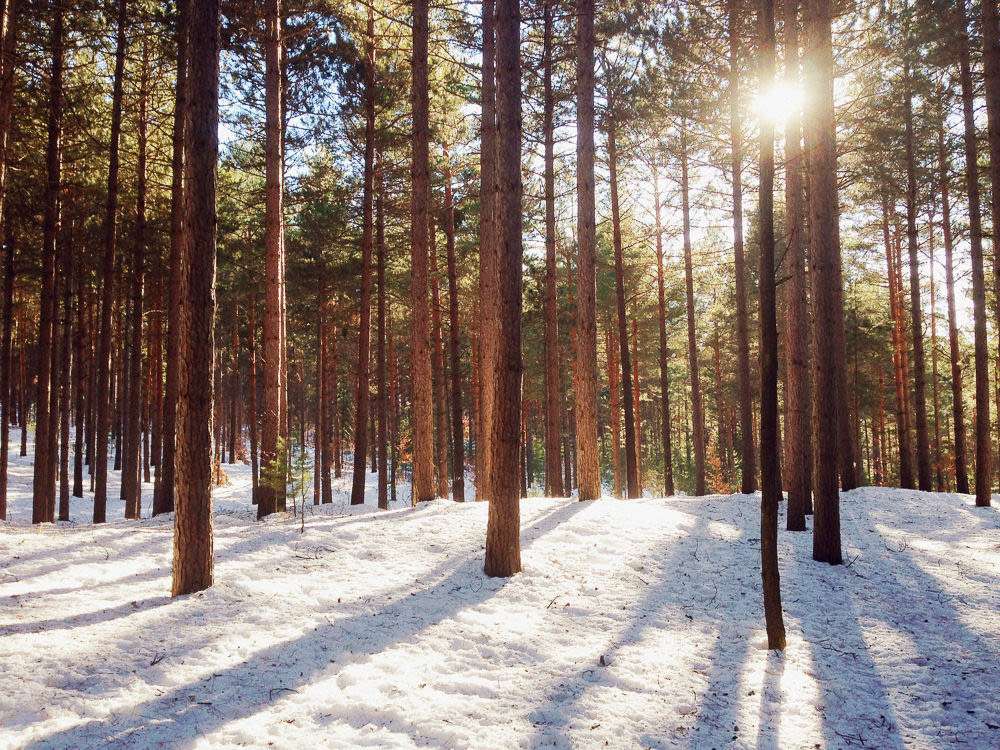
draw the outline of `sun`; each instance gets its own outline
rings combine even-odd
[[[804,97],[801,88],[777,80],[773,85],[766,89],[757,93],[755,100],[755,109],[759,118],[775,124],[781,124],[788,120],[791,115],[802,111]]]

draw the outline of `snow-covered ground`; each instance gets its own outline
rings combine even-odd
[[[217,492],[215,587],[198,595],[170,599],[171,518],[124,522],[116,499],[109,508],[110,524],[92,527],[90,500],[74,500],[74,522],[30,528],[30,462],[12,457],[10,523],[0,526],[0,747],[546,747],[999,747],[1000,725],[996,688],[1000,681],[1000,517],[996,508],[976,510],[967,496],[866,489],[845,494],[842,505],[847,566],[832,567],[812,562],[810,535],[781,533],[782,583],[790,645],[782,656],[764,649],[758,566],[758,498],[724,497],[578,502],[533,498],[522,503],[523,573],[509,580],[486,579],[481,572],[487,506],[441,501],[379,513],[372,504],[348,509],[346,477],[334,506],[307,507],[305,533],[291,514],[256,522],[249,502],[248,469],[226,466],[233,483]]]

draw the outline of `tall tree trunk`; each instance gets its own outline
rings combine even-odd
[[[636,458],[637,488],[637,496],[641,498],[643,491],[642,466],[641,402],[641,396],[639,378],[638,331],[637,320],[632,318],[631,339],[632,345],[631,360],[632,370],[631,374],[632,380],[632,396]]]
[[[743,162],[742,147],[742,121],[740,113],[739,70],[739,44],[737,0],[728,0],[729,82],[731,153],[736,311],[737,367],[739,397],[741,457],[741,493],[748,494],[757,490],[756,464],[753,441],[752,395],[749,344],[748,299],[746,284],[746,267],[743,234],[742,177]]]
[[[610,435],[611,441],[610,449],[613,481],[613,493],[616,498],[623,498],[623,472],[621,442],[621,415],[620,384],[621,372],[618,361],[619,349],[615,344],[617,340],[609,319],[606,328],[606,347],[608,366]]]
[[[991,466],[989,360],[987,341],[985,280],[983,266],[982,227],[978,165],[978,151],[973,107],[974,101],[974,89],[971,72],[965,0],[959,0],[957,4],[958,14],[958,51],[962,100],[963,106],[966,190],[967,190],[973,290],[975,359],[975,439],[976,447],[975,480],[976,506],[987,507],[991,502]]]
[[[620,382],[623,390],[626,482],[628,498],[637,498],[639,494],[634,407],[632,395],[631,369],[624,283],[624,266],[619,207],[617,163],[617,126],[613,100],[609,105],[607,141],[613,237],[617,320],[617,334],[615,343],[619,347],[622,378]]]
[[[518,0],[497,0],[497,105],[498,123],[497,162],[497,266],[499,283],[497,305],[498,319],[504,322],[497,343],[496,367],[492,375],[495,379],[495,400],[489,482],[491,493],[487,530],[484,571],[487,576],[512,576],[521,570],[520,545],[520,495],[518,463],[520,435],[522,359],[521,353],[522,223],[521,207],[522,193],[521,158],[522,136],[520,46],[520,10]]]
[[[379,470],[378,479],[378,508],[385,510],[389,509],[388,485],[388,444],[389,440],[387,375],[386,326],[387,300],[386,277],[386,251],[384,209],[385,189],[381,148],[379,148],[376,161],[376,173],[378,180],[375,207],[376,236],[377,302],[377,360],[376,369],[377,391],[377,446]]]
[[[931,355],[932,367],[931,371],[933,422],[933,467],[936,492],[945,492],[945,486],[942,457],[940,415],[938,345],[937,340],[937,308],[935,276],[935,194],[932,186],[931,193],[931,203],[928,219],[929,228],[927,245],[928,249],[930,274],[931,326]]]
[[[544,298],[543,302],[545,327],[544,331],[545,383],[545,495],[553,497],[563,496],[560,425],[562,417],[561,380],[559,349],[555,216],[554,98],[552,78],[553,72],[553,0],[544,0],[543,5],[543,112],[545,244],[546,258]]]
[[[913,488],[910,437],[908,407],[905,357],[906,357],[899,283],[897,279],[897,267],[893,245],[889,231],[889,201],[884,198],[882,209],[882,226],[887,262],[887,276],[889,283],[890,313],[892,320],[891,330],[896,401],[896,416],[899,451],[899,485],[904,488]]]
[[[807,0],[805,22],[806,35],[805,60],[807,89],[814,95],[805,122],[805,146],[809,155],[809,195],[810,257],[814,276],[816,381],[815,388],[816,431],[814,488],[815,498],[813,550],[814,559],[832,564],[842,564],[839,504],[838,469],[839,454],[838,435],[838,417],[843,408],[839,395],[840,368],[844,358],[838,355],[838,343],[844,338],[837,335],[836,327],[843,323],[837,192],[837,160],[833,97],[833,65],[830,0]]]
[[[188,111],[187,75],[188,65],[187,55],[189,18],[191,10],[191,0],[177,0],[176,21],[176,40],[177,62],[173,119],[171,172],[170,244],[169,257],[167,348],[163,411],[162,462],[159,485],[154,492],[153,515],[172,512],[174,508],[175,485],[176,417],[179,383],[178,367],[180,346],[179,336],[183,283],[181,261],[181,247],[186,240],[187,220],[185,216],[184,184],[185,147]]]
[[[63,274],[62,287],[62,305],[60,354],[59,363],[59,377],[61,388],[58,407],[59,447],[58,452],[59,520],[70,521],[69,447],[70,433],[70,407],[72,384],[70,379],[71,349],[73,336],[72,325],[72,294],[74,278],[74,269],[73,226],[71,222],[67,237],[63,242],[60,262]],[[53,456],[58,455],[53,450]]]
[[[907,182],[906,201],[907,239],[909,261],[910,289],[910,308],[912,335],[914,391],[917,450],[918,486],[921,491],[931,491],[932,483],[926,396],[926,374],[923,339],[923,325],[920,295],[918,241],[916,224],[917,198],[916,166],[915,162],[912,102],[912,86],[909,64],[903,66],[906,85],[904,102],[905,118],[905,143]]]
[[[662,241],[661,200],[656,161],[653,165],[654,214],[655,220],[655,243],[657,263],[657,291],[658,313],[660,394],[661,400],[661,435],[664,469],[664,494],[671,497],[675,492],[673,476],[670,419],[669,373],[668,368],[669,352],[667,342],[664,264],[664,254]]]
[[[782,614],[777,540],[778,526],[778,504],[782,498],[780,447],[778,443],[778,353],[775,270],[775,244],[773,206],[774,178],[774,127],[771,120],[764,116],[760,121],[760,162],[759,201],[760,245],[759,279],[761,400],[760,429],[761,483],[761,570],[768,648],[782,650],[785,646],[785,631]],[[762,86],[770,86],[774,77],[774,0],[759,0],[758,13],[760,76]]]
[[[948,153],[945,142],[946,110],[944,89],[939,92],[940,112],[938,135],[938,164],[942,211],[942,230],[945,255],[945,273],[948,320],[949,349],[951,373],[953,437],[953,454],[956,491],[963,494],[969,494],[969,482],[967,466],[965,416],[963,396],[963,375],[959,341],[954,284],[954,271],[950,195],[950,169]]]
[[[4,263],[2,330],[0,341],[0,521],[6,520],[7,514],[8,459],[9,453],[9,429],[12,418],[11,409],[15,402],[12,386],[12,346],[14,289],[16,277],[15,262],[15,239],[13,233],[11,215],[9,211],[3,215]]]
[[[376,94],[374,20],[373,10],[369,5],[367,25],[367,47],[364,68],[364,88],[365,134],[363,171],[362,250],[361,287],[356,379],[356,398],[354,444],[354,461],[352,482],[351,505],[364,504],[368,434],[370,374],[371,287],[373,244],[375,117],[375,100]]]
[[[993,280],[995,315],[995,324],[1000,326],[1000,239],[1000,166],[1000,29],[996,4],[990,0],[981,2],[981,15],[983,39],[983,61],[987,118],[987,140],[990,158],[989,172],[991,189],[991,215],[992,227],[991,236],[993,251]],[[982,504],[982,499],[977,492],[977,505]],[[963,24],[962,32],[968,27]]]
[[[266,270],[265,289],[265,314],[263,324],[263,353],[264,407],[261,441],[261,466],[265,476],[258,488],[258,519],[285,508],[286,485],[284,471],[289,446],[282,440],[287,432],[287,415],[282,406],[288,402],[282,391],[286,387],[285,370],[287,366],[284,332],[285,301],[284,296],[283,150],[284,109],[282,99],[283,28],[281,0],[267,0],[265,4],[265,33],[264,37],[265,67],[265,259]]]
[[[130,362],[129,367],[130,381],[129,390],[131,403],[129,409],[125,440],[125,460],[123,464],[122,491],[125,502],[125,518],[141,518],[140,445],[140,420],[142,408],[141,384],[142,379],[143,288],[145,279],[146,225],[146,177],[148,65],[149,58],[148,45],[144,40],[140,84],[137,136],[138,152],[137,179],[136,233],[130,281],[131,303]]]
[[[258,433],[257,376],[256,316],[256,296],[251,294],[248,306],[248,325],[247,342],[248,364],[248,410],[247,419],[250,447],[251,474],[253,493],[253,501],[257,502],[257,489],[259,482]]]
[[[432,373],[434,393],[436,448],[435,453],[436,495],[448,499],[448,432],[449,428],[447,398],[440,292],[440,279],[436,238],[436,227],[433,218],[430,223],[430,263],[431,299]]]
[[[452,472],[452,491],[454,502],[464,502],[464,475],[465,467],[462,386],[460,347],[459,297],[455,238],[454,201],[451,182],[452,178],[448,149],[444,148],[444,173],[445,225],[449,295],[449,340],[451,391],[451,410],[453,453]]]
[[[695,496],[706,495],[705,430],[698,358],[698,348],[695,323],[693,265],[691,239],[690,218],[689,177],[687,143],[687,120],[682,120],[680,138],[683,240],[686,301],[688,357],[695,463]]]
[[[596,236],[594,116],[594,54],[595,40],[594,27],[595,7],[594,0],[576,0],[576,89],[577,105],[576,170],[578,259],[577,264],[576,326],[573,335],[575,347],[574,385],[577,481],[580,501],[597,499],[601,495],[597,435],[597,392],[596,293]]]
[[[325,311],[323,316],[324,326],[323,338],[324,356],[323,396],[322,400],[323,416],[323,433],[321,495],[322,503],[327,504],[332,503],[332,485],[331,472],[335,470],[338,478],[340,474],[340,464],[339,441],[335,441],[335,434],[338,430],[336,341],[337,335],[336,325],[332,319],[332,307],[328,300],[324,300]]]
[[[432,398],[431,346],[428,301],[428,265],[431,200],[429,159],[429,112],[428,39],[429,35],[428,0],[413,0],[412,66],[411,97],[413,113],[411,168],[411,282],[410,286],[412,311],[411,330],[411,375],[413,386],[412,422],[413,436],[413,503],[431,500],[435,497],[434,455],[434,416]],[[482,297],[484,311],[491,307],[490,298]]]
[[[218,155],[219,27],[219,0],[199,0],[192,8],[190,35],[190,65],[198,74],[191,81],[190,130],[188,134],[189,154],[186,167],[186,195],[189,219],[188,246],[184,250],[186,273],[179,371],[181,377],[177,412],[176,505],[172,596],[187,594],[211,587],[213,579],[213,545],[211,499],[211,460],[215,295],[216,245],[216,167]]]
[[[60,218],[61,148],[63,99],[64,42],[63,37],[63,8],[61,2],[50,2],[51,17],[51,69],[49,85],[48,140],[46,155],[47,178],[43,219],[42,269],[39,325],[37,338],[38,350],[36,396],[36,426],[32,523],[50,522],[54,520],[50,507],[55,493],[50,474],[56,458],[49,454],[49,429],[50,389],[52,378],[52,349],[55,308],[56,249]]]
[[[787,388],[785,397],[786,415],[787,485],[788,491],[787,530],[792,531],[806,531],[805,515],[811,504],[812,482],[812,383],[810,338],[810,318],[806,264],[805,217],[803,174],[804,158],[801,145],[802,125],[800,112],[792,111],[785,123],[785,172],[786,250],[789,266],[789,285],[786,310],[786,360]],[[798,88],[800,81],[798,14],[799,0],[784,0],[785,81],[790,88]]]

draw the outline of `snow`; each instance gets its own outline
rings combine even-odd
[[[780,559],[789,647],[784,654],[769,653],[763,631],[759,579],[759,497],[725,496],[589,502],[533,498],[522,502],[523,573],[506,581],[481,575],[487,504],[443,501],[377,512],[372,475],[367,505],[349,508],[349,476],[338,481],[335,505],[306,507],[305,533],[290,513],[257,522],[250,504],[248,467],[225,466],[232,483],[216,491],[216,586],[200,594],[170,599],[171,517],[124,522],[113,484],[107,525],[90,525],[91,500],[73,499],[73,522],[30,527],[30,461],[12,455],[9,524],[0,525],[0,747],[704,747],[1000,747],[996,686],[1000,681],[1000,519],[996,508],[976,509],[968,496],[867,488],[844,494],[842,505],[846,566],[832,567],[812,562],[810,534],[780,533]]]

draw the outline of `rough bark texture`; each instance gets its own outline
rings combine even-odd
[[[435,224],[432,219],[430,226],[431,239],[430,244],[431,309],[432,361],[432,373],[434,393],[435,421],[436,429],[435,465],[436,491],[437,496],[445,498],[449,497],[448,486],[448,433],[449,429],[446,379],[444,355],[442,318],[440,292],[440,281]]]
[[[789,269],[786,315],[786,343],[785,347],[787,380],[785,403],[786,483],[788,490],[787,530],[806,531],[805,514],[811,503],[812,481],[812,415],[810,329],[810,318],[805,250],[805,217],[803,171],[804,158],[801,147],[801,114],[793,111],[785,123],[785,171],[786,251]],[[798,0],[784,0],[785,80],[790,87],[798,87],[800,82],[798,18]]]
[[[1000,31],[995,0],[984,0],[981,4],[981,14],[983,41],[983,61],[987,118],[987,140],[990,158],[989,171],[991,191],[991,236],[993,252],[993,280],[995,325],[1000,325],[1000,240],[1000,156]],[[990,494],[977,492],[977,506],[990,505]],[[967,29],[963,23],[962,30]]]
[[[607,355],[609,394],[610,454],[612,468],[613,490],[614,497],[623,498],[623,468],[621,444],[621,411],[620,388],[621,373],[618,360],[620,350],[616,343],[616,338],[609,320],[606,326],[606,341],[605,348]]]
[[[838,469],[838,416],[843,407],[838,398],[838,367],[844,359],[837,354],[838,337],[834,330],[843,321],[840,308],[842,304],[837,199],[837,162],[833,102],[833,66],[830,0],[807,0],[805,17],[806,36],[805,59],[807,89],[814,97],[805,122],[805,144],[809,157],[809,194],[810,256],[814,277],[816,382],[815,386],[816,442],[815,449],[813,558],[832,564],[842,564],[839,504]]]
[[[581,501],[597,499],[601,493],[597,439],[597,402],[596,289],[596,221],[594,164],[595,158],[594,133],[594,0],[576,0],[576,36],[577,50],[576,69],[577,127],[576,150],[577,234],[578,256],[577,262],[576,327],[573,333],[575,349],[574,383],[576,448],[576,477]]]
[[[694,494],[698,496],[706,494],[705,428],[699,368],[694,301],[694,289],[690,218],[689,177],[687,145],[687,131],[686,120],[681,125],[680,145],[684,264],[685,276],[688,357],[695,464],[695,481]]]
[[[283,52],[281,0],[268,0],[265,4],[265,169],[265,311],[263,322],[263,382],[264,404],[261,437],[261,466],[266,478],[258,487],[258,519],[284,508],[285,483],[282,470],[288,449],[281,439],[287,431],[287,417],[282,407],[286,402],[283,396],[286,349],[284,345],[285,300],[283,294],[284,272],[283,171],[283,135],[282,70]]]
[[[785,649],[785,634],[781,604],[778,552],[778,504],[782,498],[780,467],[780,447],[778,443],[778,357],[773,200],[774,182],[774,126],[769,118],[761,118],[760,127],[759,209],[760,237],[760,255],[759,272],[761,403],[760,422],[761,494],[761,571],[767,636],[769,649]],[[774,0],[758,0],[759,66],[762,85],[770,85],[774,76]]]
[[[518,0],[499,0],[497,7],[497,72],[498,148],[497,255],[499,278],[498,311],[504,324],[498,342],[496,366],[494,371],[496,400],[493,424],[491,469],[493,473],[488,480],[491,492],[487,531],[484,573],[489,576],[512,576],[521,570],[519,513],[520,507],[519,457],[522,365],[521,348],[522,217],[521,134],[520,8]]]
[[[970,61],[965,0],[957,2],[959,27],[958,48],[964,128],[965,170],[971,252],[971,271],[973,286],[975,361],[975,439],[976,447],[975,480],[976,506],[989,506],[991,501],[991,467],[989,361],[986,324],[986,301],[983,259],[981,205],[978,170],[978,150],[973,109],[974,93]]]
[[[378,508],[385,510],[389,509],[388,482],[388,444],[389,440],[387,374],[386,328],[387,296],[385,272],[386,268],[386,250],[384,216],[384,188],[381,151],[375,164],[378,180],[375,206],[376,238],[377,316],[377,348],[376,369],[377,391],[377,446],[379,471],[378,478]]]
[[[191,81],[190,130],[188,134],[189,152],[186,168],[188,214],[190,221],[187,247],[182,250],[187,270],[181,320],[182,343],[179,366],[179,396],[177,408],[176,501],[172,595],[177,596],[203,590],[213,584],[213,546],[211,496],[211,469],[214,339],[216,247],[216,166],[218,154],[219,28],[219,0],[199,0],[192,8],[190,35],[190,64],[198,73]]]
[[[430,206],[431,202],[429,160],[428,0],[414,0],[413,7],[411,104],[413,112],[411,147],[411,321],[411,375],[413,387],[412,418],[413,440],[413,502],[430,501],[435,495],[434,456],[434,418],[433,414],[428,269]],[[483,298],[485,308],[487,300]]]
[[[628,325],[625,300],[624,267],[618,189],[617,156],[617,126],[612,112],[608,119],[607,144],[611,202],[612,226],[614,256],[617,335],[614,342],[620,353],[622,400],[624,407],[625,462],[627,498],[636,498],[640,494],[638,476],[634,407],[631,374],[631,357],[629,348]]]
[[[742,149],[742,121],[740,113],[738,8],[736,0],[728,0],[729,75],[730,123],[734,247],[734,265],[736,305],[737,378],[739,397],[741,456],[741,493],[753,493],[757,490],[756,463],[753,441],[753,403],[750,366],[748,298],[746,281],[747,277],[743,232],[742,179],[743,160]]]
[[[907,395],[905,336],[900,296],[900,283],[898,279],[896,256],[889,229],[889,208],[887,200],[883,201],[882,225],[887,264],[887,275],[889,287],[890,315],[892,322],[891,334],[893,354],[893,364],[896,408],[897,438],[899,450],[899,476],[900,486],[904,488],[914,488],[910,439],[909,410]]]

